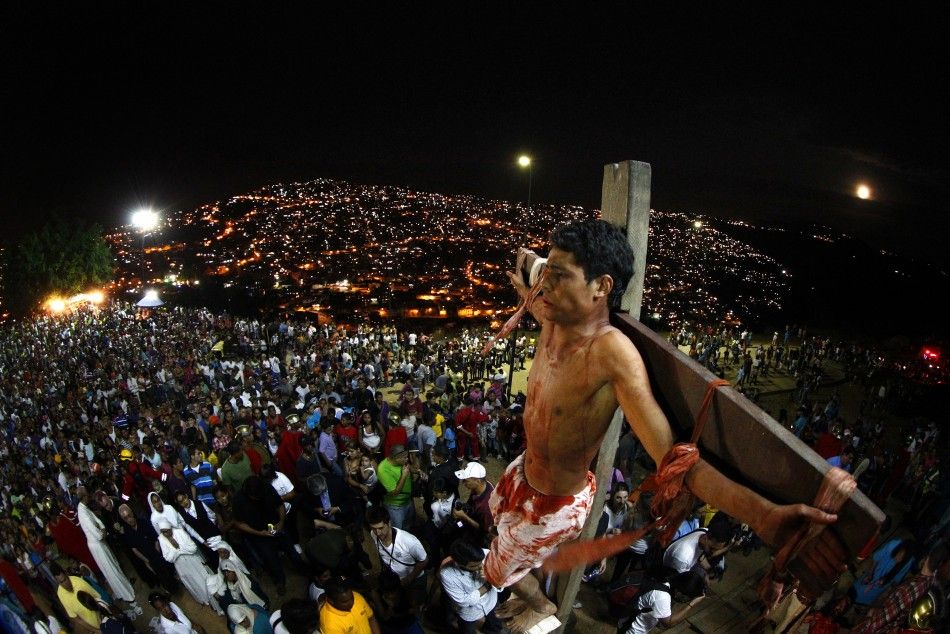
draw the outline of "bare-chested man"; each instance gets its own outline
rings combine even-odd
[[[538,568],[559,544],[578,537],[590,510],[596,486],[588,469],[601,444],[618,404],[635,432],[657,465],[674,444],[672,429],[653,396],[643,361],[630,340],[609,324],[609,305],[622,294],[633,273],[633,254],[623,233],[605,221],[596,220],[570,224],[553,232],[542,293],[529,308],[542,327],[536,356],[528,380],[528,394],[524,416],[527,450],[510,464],[490,499],[498,533],[484,564],[485,578],[497,587],[508,586],[536,613],[523,612],[513,629],[523,629],[557,609],[544,595],[531,569]],[[806,522],[831,523],[836,517],[804,505],[778,506],[724,476],[702,460],[687,475],[688,486],[699,497],[750,526],[768,543],[782,542]],[[840,572],[841,553],[830,546],[820,555],[826,559],[829,578]],[[514,271],[509,276],[522,298],[529,291]]]

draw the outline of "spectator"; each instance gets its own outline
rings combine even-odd
[[[491,531],[494,525],[491,509],[489,503],[493,487],[486,479],[486,469],[482,464],[473,461],[468,463],[465,468],[455,472],[455,476],[463,487],[469,491],[469,495],[466,505],[452,509],[452,517],[456,520],[463,522],[465,531],[472,544],[486,547],[491,540]]]
[[[504,625],[495,613],[500,593],[485,580],[482,570],[483,561],[488,551],[463,540],[455,540],[449,550],[449,559],[442,564],[439,573],[441,583],[445,594],[450,600],[458,621],[458,631],[464,634],[477,632],[499,633],[505,631]]]
[[[207,578],[213,574],[203,561],[197,546],[185,530],[181,528],[175,528],[164,518],[158,521],[159,533],[159,542],[164,560],[174,564],[176,571],[184,586],[198,603],[204,605],[209,605],[217,612],[222,613],[214,597],[209,594],[207,587]]]
[[[382,634],[372,609],[360,593],[352,591],[344,579],[331,579],[326,588],[326,601],[320,610],[320,634]]]
[[[426,566],[429,562],[427,553],[421,542],[413,535],[407,531],[399,529],[392,525],[389,514],[385,507],[373,507],[367,511],[367,520],[373,541],[376,547],[384,573],[394,574],[409,591],[411,605],[416,612],[420,611],[426,600],[427,584]]]
[[[283,502],[275,490],[258,476],[252,476],[247,479],[243,490],[234,501],[236,527],[244,533],[253,550],[257,552],[265,567],[277,586],[278,594],[283,595],[286,590],[286,577],[278,557],[281,551],[298,567],[303,567],[302,559],[289,538],[285,528],[286,512]]]
[[[400,529],[408,529],[414,522],[414,506],[412,500],[412,481],[409,464],[409,453],[403,445],[394,445],[390,451],[390,456],[379,463],[377,471],[379,482],[385,492],[383,498],[383,505],[387,510],[394,526]]]
[[[207,634],[201,624],[194,624],[175,603],[171,602],[170,596],[154,591],[149,597],[149,602],[158,613],[163,634]]]

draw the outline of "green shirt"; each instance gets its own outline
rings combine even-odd
[[[221,479],[223,483],[231,486],[236,493],[242,491],[244,481],[253,474],[249,457],[244,453],[241,460],[235,464],[229,459],[225,461],[221,469]]]
[[[387,458],[380,462],[377,469],[378,480],[386,492],[383,498],[384,505],[399,507],[410,505],[412,485],[411,476],[407,475],[400,492],[395,490],[401,476],[402,467],[393,463]]]

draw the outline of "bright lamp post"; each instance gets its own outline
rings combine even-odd
[[[515,369],[516,353],[517,329],[510,334],[507,351],[509,363],[509,370],[506,391],[509,402],[511,397]],[[532,175],[533,162],[531,157],[527,155],[520,155],[517,160],[518,166],[522,169],[527,169],[528,173],[527,207],[529,215],[531,211]]]
[[[528,169],[528,185],[527,206],[530,214],[531,206],[532,174],[533,161],[530,156],[522,155],[518,159],[518,165],[523,169]]]
[[[149,208],[143,208],[133,212],[131,219],[131,223],[133,227],[139,231],[141,235],[142,263],[140,272],[143,288],[145,281],[145,238],[146,234],[156,228],[159,222],[159,216],[156,212]]]

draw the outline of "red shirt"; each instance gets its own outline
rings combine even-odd
[[[15,567],[5,560],[0,559],[0,576],[13,591],[17,598],[28,613],[32,611],[36,606],[31,593],[27,586],[20,577]]]
[[[251,465],[251,469],[254,474],[260,474],[260,471],[262,463],[262,457],[258,453],[253,447],[248,447],[244,450],[246,455],[247,455]]]
[[[341,453],[345,451],[346,444],[345,442],[346,438],[352,439],[354,443],[358,442],[359,429],[354,425],[345,425],[338,423],[335,427],[337,438],[338,448]]]
[[[390,457],[390,448],[396,445],[401,445],[405,447],[408,443],[408,436],[405,428],[400,425],[395,425],[387,430],[384,442],[384,457]]]
[[[839,455],[843,447],[842,443],[831,433],[825,432],[819,436],[815,443],[814,449],[822,458],[826,459]]]
[[[456,414],[455,419],[456,425],[461,427],[472,434],[477,434],[477,425],[488,421],[488,416],[483,412],[473,407],[464,407]]]

